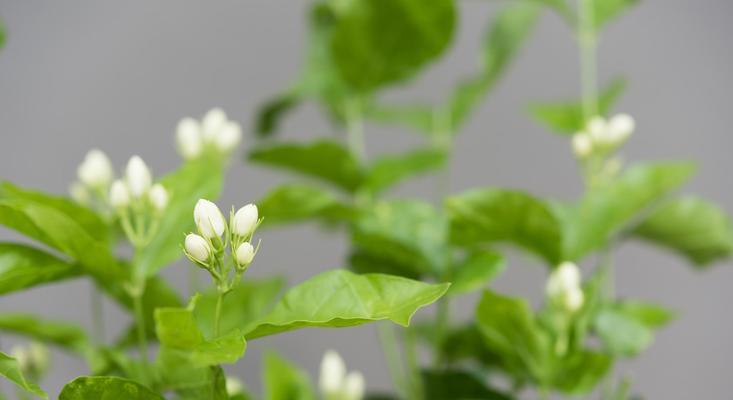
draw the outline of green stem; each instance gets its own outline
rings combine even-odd
[[[380,343],[388,365],[394,388],[404,399],[409,398],[409,391],[407,390],[402,363],[393,326],[389,322],[386,322],[378,324]]]
[[[435,337],[434,339],[436,348],[434,354],[434,365],[437,369],[443,362],[443,344],[445,340],[445,334],[449,325],[450,309],[450,300],[448,296],[444,296],[438,300],[435,323]]]
[[[363,117],[360,102],[358,98],[353,98],[345,101],[345,117],[349,148],[352,154],[359,162],[363,162],[365,159],[364,130],[363,125]]]
[[[144,281],[142,280],[135,284],[135,288],[132,292],[132,296],[135,316],[137,329],[137,337],[140,357],[144,369],[146,368],[148,361],[148,352],[146,336],[146,330],[142,299],[144,291],[145,285]]]
[[[189,295],[192,296],[200,290],[201,286],[201,282],[199,272],[199,268],[194,266],[194,267],[189,268]]]
[[[220,322],[222,305],[225,292],[219,291],[218,293],[215,311],[214,320],[214,338],[219,337],[220,327]]]
[[[578,0],[578,14],[579,18],[578,22],[577,31],[580,53],[581,87],[583,112],[585,123],[598,113],[597,96],[597,46],[594,19],[593,4],[592,0]]]
[[[413,329],[408,328],[404,330],[405,334],[405,346],[407,366],[410,384],[409,386],[411,395],[409,398],[412,400],[420,400],[424,399],[422,382],[419,362],[417,354],[416,341],[415,335]]]
[[[103,299],[98,287],[93,284],[91,290],[91,302],[92,312],[93,334],[97,344],[100,345],[104,343],[104,338],[105,334],[104,329],[103,306]]]

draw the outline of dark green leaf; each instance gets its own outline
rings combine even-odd
[[[279,124],[284,115],[290,111],[298,105],[301,99],[299,95],[293,91],[290,91],[273,98],[261,105],[256,114],[255,132],[262,137],[270,136],[278,130]]]
[[[504,257],[499,254],[492,251],[475,251],[468,256],[463,262],[455,266],[451,280],[452,284],[448,293],[450,295],[457,295],[471,292],[486,286],[494,278],[504,270],[506,266]]]
[[[224,372],[220,366],[215,366],[195,368],[189,364],[189,357],[185,352],[173,350],[163,346],[157,360],[162,377],[162,384],[175,392],[179,400],[197,400],[201,399],[214,400],[229,400],[226,389],[226,380]]]
[[[434,302],[448,291],[449,284],[429,284],[395,276],[376,274],[357,275],[345,270],[331,270],[318,275],[289,290],[269,314],[259,320],[256,327],[245,335],[251,339],[307,327],[347,327],[380,320],[389,320],[407,327],[412,316],[418,309]]]
[[[44,284],[55,282],[79,276],[83,270],[79,265],[69,263],[38,249],[25,245],[13,243],[0,243],[0,294],[5,294]]]
[[[14,358],[0,352],[0,375],[4,377],[17,386],[27,392],[41,398],[48,399],[48,395],[35,384],[27,381],[22,372],[18,361]]]
[[[590,351],[580,351],[572,354],[568,357],[561,359],[555,369],[552,379],[552,386],[557,389],[567,394],[580,395],[584,395],[596,388],[603,377],[609,372],[612,360],[609,356],[601,353]]]
[[[286,143],[265,145],[251,151],[249,158],[253,162],[284,169],[326,181],[350,192],[354,191],[361,185],[363,178],[362,171],[348,150],[337,142],[326,140],[320,140],[315,142],[306,144]]]
[[[733,232],[729,216],[719,207],[705,200],[694,197],[684,197],[668,201],[655,210],[631,231],[633,235],[680,254],[696,265],[703,266],[727,258],[733,250]]]
[[[511,400],[513,397],[490,388],[486,384],[485,379],[465,371],[455,370],[423,370],[422,375],[425,397],[426,400],[443,400],[447,399],[460,400],[473,400],[477,399],[494,400]]]
[[[496,189],[475,189],[447,200],[447,207],[451,220],[451,240],[458,244],[467,245],[496,242],[506,242],[516,245],[541,257],[551,264],[556,264],[560,259],[561,228],[555,216],[543,201],[522,192]]]
[[[59,396],[59,400],[88,400],[92,399],[107,400],[165,400],[162,396],[154,392],[142,385],[134,381],[118,377],[108,376],[89,376],[77,378],[64,386]]]
[[[89,348],[90,344],[84,331],[78,326],[64,322],[56,321],[43,320],[35,316],[27,314],[4,314],[0,316],[0,331],[13,334],[25,336],[46,343],[50,343],[75,352],[83,354]]]
[[[416,0],[359,0],[348,3],[336,10],[337,18],[331,42],[331,52],[335,63],[343,79],[359,91],[368,92],[389,83],[406,79],[417,73],[422,67],[442,53],[447,47],[452,38],[455,24],[455,9],[453,0],[434,0],[427,2]]]
[[[444,151],[429,148],[414,150],[404,154],[396,155],[383,156],[375,160],[372,164],[370,169],[367,173],[366,181],[366,185],[374,194],[385,190],[405,179],[437,169],[441,168],[445,163],[447,158]]]
[[[263,218],[263,226],[293,223],[308,220],[316,220],[328,223],[347,221],[353,218],[354,210],[348,205],[344,203],[328,190],[308,184],[288,184],[277,187],[257,202],[259,213]]]
[[[274,353],[270,352],[265,355],[264,368],[264,400],[313,400],[316,398],[307,374]]]

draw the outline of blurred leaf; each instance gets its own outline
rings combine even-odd
[[[374,252],[357,248],[353,250],[349,256],[349,265],[353,271],[360,274],[371,273],[379,273],[399,276],[411,279],[419,280],[424,273],[423,269],[416,266],[411,256],[411,251],[388,241],[384,243],[384,251]],[[366,239],[371,243],[369,247],[377,247],[380,243],[379,239],[376,240]]]
[[[0,243],[0,294],[6,294],[40,285],[59,281],[80,276],[83,270],[80,266],[66,262],[45,252],[26,245],[14,243]]]
[[[287,170],[323,180],[352,193],[361,185],[363,178],[362,172],[358,164],[347,149],[339,143],[328,140],[321,140],[310,143],[286,143],[265,145],[250,151],[249,161]]]
[[[394,276],[378,274],[357,275],[345,270],[331,270],[318,275],[289,290],[271,312],[257,322],[256,327],[247,333],[246,337],[250,339],[307,327],[347,327],[380,320],[389,320],[407,327],[413,314],[419,309],[434,302],[448,291],[449,284],[430,284]]]
[[[578,260],[591,251],[606,245],[613,235],[639,218],[642,212],[657,204],[686,181],[695,169],[690,163],[655,163],[636,166],[627,170],[620,176],[604,185],[593,188],[583,196],[579,206],[564,214],[565,260]]]
[[[567,101],[558,103],[534,103],[529,106],[529,110],[534,118],[554,132],[564,135],[572,135],[585,129],[585,122],[583,114],[583,108],[580,101]],[[606,117],[626,87],[626,81],[622,78],[616,78],[609,83],[601,92],[598,97],[598,114]]]
[[[220,366],[215,366],[195,368],[189,363],[189,357],[185,352],[172,350],[164,346],[157,357],[158,369],[161,373],[162,384],[167,388],[176,392],[176,399],[183,400],[197,400],[201,399],[214,400],[229,400],[226,388],[226,378],[224,372]]]
[[[46,399],[48,398],[47,394],[34,383],[28,382],[25,377],[24,377],[19,364],[16,359],[1,352],[0,353],[0,374],[18,387],[29,393],[41,398]]]
[[[263,226],[293,223],[308,220],[316,220],[321,222],[330,223],[348,221],[352,219],[355,212],[352,207],[344,203],[328,190],[309,184],[294,183],[280,186],[274,189],[257,202],[259,213],[263,218]]]
[[[623,314],[638,321],[646,327],[654,329],[660,328],[666,325],[675,318],[675,313],[661,306],[636,300],[625,300],[614,305],[618,311]]]
[[[609,22],[618,16],[627,9],[639,3],[639,0],[587,0],[593,4],[593,15],[594,25],[597,30],[599,30]]]
[[[434,0],[427,2],[416,0],[356,0],[345,4],[336,12],[337,17],[331,41],[331,52],[336,66],[343,79],[359,91],[368,92],[390,83],[406,79],[414,75],[429,62],[437,57],[446,49],[452,38],[456,19],[453,0]]]
[[[393,123],[402,124],[409,127],[419,133],[424,134],[432,134],[435,129],[434,126],[435,112],[432,106],[425,104],[399,105],[395,104],[384,104],[373,102],[366,105],[365,114],[370,121],[375,121],[383,123]]]
[[[1,19],[0,21],[0,49],[2,49],[4,47],[6,39],[6,31],[3,23]]]
[[[575,17],[575,13],[574,9],[570,6],[566,0],[532,0],[549,7],[555,11],[568,22],[573,22]]]
[[[270,136],[275,133],[278,129],[280,122],[284,115],[296,107],[301,102],[301,96],[293,91],[288,91],[269,100],[260,106],[256,114],[255,131],[260,137],[265,137]]]
[[[720,207],[703,199],[692,197],[683,197],[668,201],[655,210],[633,229],[632,234],[637,237],[675,252],[683,256],[696,265],[703,266],[727,258],[733,250],[733,231],[731,227],[730,217]]]
[[[493,400],[511,400],[513,397],[490,388],[486,384],[485,377],[480,377],[465,371],[448,369],[450,370],[422,370],[422,377],[424,385],[425,400],[443,400],[447,399],[460,400],[478,399]]]
[[[265,354],[264,365],[264,400],[312,400],[316,399],[312,386],[306,373],[291,364],[273,352],[269,352]]]
[[[597,387],[602,378],[609,372],[612,362],[611,358],[604,354],[591,351],[581,351],[573,353],[568,357],[559,360],[560,364],[556,366],[552,379],[552,386],[557,389],[565,393],[573,395],[586,395]]]
[[[483,335],[476,325],[472,323],[467,325],[456,327],[449,331],[440,347],[442,355],[447,362],[454,363],[466,360],[472,360],[477,362],[484,367],[497,367],[501,362],[499,354],[488,348],[484,343]],[[429,325],[429,330],[430,338],[435,337],[433,325]]]
[[[154,392],[142,385],[134,381],[118,377],[108,376],[83,376],[75,379],[64,386],[59,396],[59,400],[88,400],[92,399],[107,400],[117,399],[134,400],[165,400],[162,396]]]
[[[522,192],[496,189],[475,189],[447,199],[446,206],[451,219],[451,240],[458,244],[471,246],[483,243],[506,242],[516,245],[539,256],[551,264],[556,264],[560,259],[561,228],[555,216],[543,201]]]
[[[602,341],[604,346],[610,354],[621,356],[633,356],[639,353],[650,345],[653,340],[653,334],[651,330],[638,321],[623,314],[611,308],[606,308],[600,312],[595,321],[595,329]]]
[[[201,158],[196,160],[188,161],[177,170],[167,175],[161,179],[161,183],[167,190],[170,195],[170,199],[162,217],[158,230],[149,244],[142,249],[137,260],[139,269],[147,277],[153,276],[162,268],[182,257],[181,245],[185,234],[194,230],[193,210],[197,201],[202,198],[211,200],[215,200],[220,194],[223,182],[224,169],[220,161],[210,158]]]
[[[452,279],[451,280],[452,284],[448,293],[450,295],[456,295],[468,293],[484,287],[506,268],[505,258],[499,254],[492,251],[478,250],[473,252],[461,263],[455,266]]]
[[[378,193],[387,189],[405,179],[443,167],[446,161],[447,157],[444,151],[428,148],[422,149],[414,150],[404,154],[383,156],[373,161],[370,169],[367,173],[366,180],[366,186],[374,193]]]
[[[61,321],[51,321],[41,319],[33,315],[13,313],[14,314],[0,314],[0,330],[1,332],[19,335],[43,342],[47,344],[53,344],[68,350],[82,354],[90,347],[86,334],[79,326]]]

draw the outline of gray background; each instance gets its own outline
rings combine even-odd
[[[158,174],[173,169],[179,161],[172,145],[174,124],[185,115],[199,116],[214,105],[222,106],[232,117],[250,127],[254,108],[264,99],[286,87],[298,73],[305,30],[305,1],[247,1],[233,2],[133,1],[117,2],[3,1],[0,12],[10,34],[7,46],[0,54],[0,176],[22,185],[62,193],[74,177],[76,166],[90,147],[106,150],[120,169],[131,154],[140,154]],[[687,188],[733,209],[730,154],[732,141],[730,129],[733,56],[730,45],[733,2],[726,0],[649,0],[608,29],[601,43],[600,73],[603,80],[625,73],[632,83],[617,108],[635,115],[639,129],[623,153],[627,159],[690,159],[698,161],[701,170]],[[459,137],[451,170],[452,192],[483,184],[527,188],[538,194],[570,198],[579,192],[579,179],[565,140],[547,133],[527,118],[523,108],[530,100],[572,97],[577,93],[577,60],[572,36],[556,17],[547,14],[512,70]],[[678,259],[634,244],[622,247],[618,257],[618,286],[621,294],[657,301],[680,311],[681,319],[661,332],[654,346],[637,360],[622,364],[621,373],[634,375],[635,389],[653,399],[730,399],[733,319],[727,310],[733,298],[729,288],[733,275],[732,265],[721,265],[703,273],[694,272]],[[255,387],[259,387],[260,353],[271,347],[314,372],[324,350],[333,346],[345,356],[350,367],[362,369],[371,388],[388,388],[389,380],[372,326],[346,330],[305,330],[251,343],[246,358],[232,371]],[[293,284],[322,270],[340,266],[346,248],[343,238],[307,226],[262,233],[264,247],[250,273],[255,277],[286,273]],[[490,2],[462,1],[460,7],[461,28],[449,56],[408,87],[388,94],[393,99],[436,99],[447,92],[458,77],[475,69],[480,36],[495,7]],[[2,298],[0,310],[24,310],[89,326],[89,282],[79,280]],[[252,201],[286,178],[276,173],[235,162],[219,205],[226,208]],[[513,256],[510,268],[494,285],[502,291],[540,299],[545,270],[530,260]],[[314,106],[301,108],[284,126],[287,137],[304,139],[332,133]],[[368,154],[402,149],[419,142],[416,135],[369,126]],[[63,383],[85,371],[82,361],[57,353],[54,371],[43,384],[54,398]],[[400,189],[396,194],[433,196],[435,183],[427,177]],[[108,331],[115,332],[126,323],[126,316],[110,303],[106,305]],[[187,264],[179,263],[164,272],[184,289]],[[455,307],[456,316],[469,316],[475,299],[466,299]],[[0,239],[16,238],[15,234],[2,230]],[[14,341],[3,337],[5,351]]]

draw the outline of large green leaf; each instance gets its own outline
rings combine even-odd
[[[475,189],[448,199],[446,204],[451,220],[451,238],[453,242],[464,245],[472,245],[495,242],[507,242],[518,246],[539,256],[553,265],[560,260],[561,228],[554,214],[544,202],[525,193],[517,191],[494,189]]]
[[[164,346],[159,354],[157,361],[161,375],[162,384],[167,388],[174,391],[180,400],[198,400],[202,399],[219,400],[228,400],[225,374],[220,366],[199,367],[195,368],[189,362],[189,356],[185,352],[169,349]]]
[[[429,284],[400,277],[378,274],[358,275],[345,270],[331,270],[318,275],[289,290],[271,312],[258,321],[257,325],[245,335],[250,339],[307,327],[347,327],[380,320],[389,320],[407,327],[413,314],[420,308],[434,302],[448,291],[449,284]]]
[[[270,352],[265,355],[264,364],[264,400],[314,400],[316,397],[307,374],[274,353]]]
[[[354,210],[329,191],[314,185],[297,183],[283,185],[274,189],[257,202],[260,215],[264,217],[263,226],[267,226],[313,220],[329,223],[351,220],[354,215]]]
[[[674,318],[674,314],[670,311],[654,304],[633,300],[627,300],[606,307],[597,314],[593,322],[593,327],[601,339],[606,351],[613,355],[622,356],[635,356],[645,349],[653,342],[655,330],[661,328]]]
[[[16,359],[1,352],[0,353],[0,375],[4,377],[17,386],[25,391],[38,397],[46,399],[48,398],[47,394],[34,383],[27,381],[22,372],[19,364]]]
[[[583,113],[583,108],[580,101],[564,101],[566,102],[546,103],[534,103],[529,106],[529,110],[533,117],[554,132],[564,135],[572,135],[585,129],[586,122]],[[597,106],[599,115],[607,115],[625,88],[626,84],[625,80],[621,78],[616,78],[607,85],[598,96],[598,102]]]
[[[511,400],[512,397],[488,387],[483,376],[479,375],[475,375],[465,371],[457,370],[423,370],[422,375],[425,397],[426,400],[442,400],[446,399],[463,400],[475,399],[496,400]]]
[[[249,155],[250,161],[270,166],[284,169],[326,181],[350,192],[355,191],[361,184],[364,176],[358,164],[349,151],[342,144],[328,140],[320,140],[310,143],[285,143],[264,145],[251,151]]]
[[[88,400],[92,399],[107,400],[165,400],[162,396],[156,393],[137,382],[127,379],[111,376],[87,376],[83,377],[78,377],[64,386],[59,396],[59,400]]]
[[[429,148],[414,150],[404,154],[383,156],[373,161],[366,178],[366,185],[374,194],[385,190],[405,179],[440,168],[446,163],[446,157],[445,151]]]
[[[655,210],[649,215],[637,226],[632,231],[633,236],[643,239],[680,254],[696,265],[703,266],[729,257],[733,249],[733,230],[729,216],[719,207],[703,199],[692,197],[683,197],[668,201]]]
[[[79,265],[69,263],[38,249],[26,245],[14,243],[0,243],[0,294],[5,294],[44,284],[55,282],[79,276],[83,270]]]
[[[695,169],[689,163],[657,163],[636,166],[629,169],[620,176],[601,186],[595,187],[585,194],[577,207],[563,213],[565,259],[574,260],[579,259],[591,251],[606,245],[609,240],[622,229],[631,225],[654,205],[658,205],[664,198],[686,181]]]
[[[68,350],[83,354],[90,346],[86,334],[81,328],[76,325],[60,321],[43,320],[33,315],[13,313],[15,314],[4,314],[0,315],[0,331],[23,336],[47,343],[51,343]]]
[[[462,262],[454,266],[451,279],[452,284],[449,290],[448,294],[453,295],[463,294],[477,290],[486,286],[490,281],[504,270],[506,266],[504,257],[497,253],[492,251],[481,250],[475,251],[468,255],[466,259]]]
[[[442,53],[451,41],[455,25],[455,8],[453,0],[432,0],[428,2],[417,0],[356,0],[349,2],[343,2],[344,6],[336,10],[337,18],[331,42],[331,52],[335,63],[343,79],[359,91],[369,92],[383,85],[408,78],[417,73],[422,67]]]
[[[222,187],[224,169],[220,161],[209,157],[186,162],[179,169],[162,178],[161,182],[170,194],[170,199],[162,217],[157,231],[150,243],[145,246],[137,257],[137,268],[147,277],[153,276],[163,267],[182,257],[181,244],[185,233],[194,230],[193,210],[197,201],[202,198],[212,200],[218,197]]]

